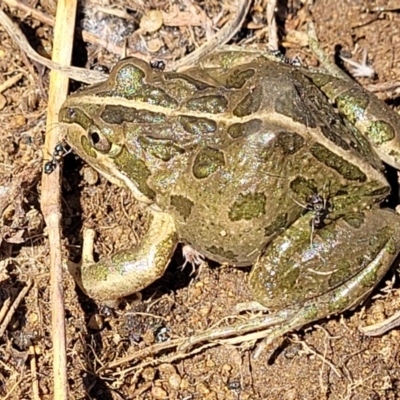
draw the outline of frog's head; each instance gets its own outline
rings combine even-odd
[[[137,200],[149,204],[153,202],[155,195],[154,191],[148,185],[147,181],[151,173],[147,164],[146,151],[138,145],[137,138],[141,135],[140,128],[141,119],[149,117],[145,111],[141,112],[132,107],[132,98],[141,94],[146,86],[145,77],[149,67],[144,61],[133,59],[127,59],[117,64],[107,81],[89,87],[69,97],[59,111],[59,123],[61,131],[61,136],[81,158],[87,162],[114,184],[128,187],[133,193]],[[135,150],[131,152],[133,145],[134,140]]]

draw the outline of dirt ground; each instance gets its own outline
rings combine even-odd
[[[273,353],[266,351],[253,360],[254,342],[193,348],[184,354],[173,349],[152,355],[145,354],[120,364],[118,360],[148,347],[233,322],[234,307],[238,303],[252,300],[247,282],[249,270],[211,264],[192,275],[190,266],[181,271],[182,258],[179,248],[164,277],[143,291],[141,301],[130,297],[115,311],[101,309],[78,289],[68,272],[64,274],[69,389],[71,399],[310,399],[400,399],[400,332],[395,329],[379,337],[367,337],[360,332],[359,327],[379,322],[395,313],[400,305],[397,263],[363,306],[289,335]],[[0,399],[34,399],[33,377],[37,375],[39,399],[52,399],[53,384],[48,240],[40,207],[42,162],[51,158],[43,152],[49,71],[28,59],[0,25],[0,85],[19,74],[13,85],[0,91],[0,257],[0,308],[10,299],[15,299],[32,279],[32,283],[0,339]],[[277,22],[281,48],[288,57],[298,57],[306,63],[317,65],[304,40],[307,21],[313,20],[324,49],[351,73],[353,67],[340,61],[337,53],[361,62],[365,50],[376,73],[376,78],[359,78],[359,83],[373,91],[395,109],[399,109],[400,55],[400,0],[314,1],[278,1]],[[126,190],[115,187],[100,177],[72,153],[65,157],[62,189],[63,243],[66,258],[79,260],[82,228],[90,226],[97,231],[96,255],[102,257],[139,240],[143,227],[143,209]],[[96,14],[93,2],[79,16],[78,25],[118,45],[125,36],[128,46],[138,52],[167,60],[183,56],[205,41],[205,26],[176,26],[164,24],[152,33],[135,33],[142,16],[153,10],[173,11],[203,10],[208,21],[213,21],[224,7],[224,1],[120,1],[120,9],[130,8],[130,20]],[[22,29],[34,49],[44,55],[51,53],[52,28],[19,9],[9,9],[2,0],[0,6]],[[266,47],[266,0],[256,0],[240,32],[231,42]],[[119,58],[97,44],[83,43],[78,34],[74,59],[75,65],[90,68],[97,66],[111,67]],[[55,6],[52,0],[31,0],[24,2],[49,16],[55,16]],[[395,189],[392,203],[397,204],[398,193]],[[106,9],[109,3],[98,0]],[[396,183],[396,171],[390,177]]]

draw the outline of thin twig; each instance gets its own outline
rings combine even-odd
[[[26,285],[21,291],[11,306],[0,327],[0,337],[2,337],[5,331],[5,330],[10,322],[12,317],[13,316],[21,301],[22,301],[32,285],[33,281],[29,280]]]
[[[54,398],[58,400],[68,400],[68,392],[66,352],[65,311],[63,293],[63,286],[60,224],[61,220],[60,205],[60,177],[58,167],[52,174],[42,174],[42,188],[41,207],[48,230],[49,236],[51,288],[52,326],[53,360],[54,382]],[[77,5],[77,0],[59,0],[57,6],[56,22],[54,34],[53,59],[63,65],[68,65],[71,61],[75,23],[75,17]],[[58,140],[58,130],[53,128],[58,124],[58,112],[68,92],[68,77],[56,71],[51,71],[50,76],[46,139],[45,140],[45,152],[52,155]]]

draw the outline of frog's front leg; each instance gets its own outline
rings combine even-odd
[[[149,210],[148,217],[148,228],[139,245],[134,248],[118,252],[110,258],[95,263],[93,259],[93,247],[90,239],[84,244],[81,265],[77,268],[68,268],[83,291],[100,303],[113,306],[119,299],[139,291],[148,286],[163,275],[165,270],[169,263],[178,242],[178,238],[173,218],[169,215],[160,211]]]
[[[290,331],[299,329],[306,324],[344,311],[357,305],[367,296],[386,273],[400,251],[400,217],[392,211],[378,209],[348,215],[314,232],[312,246],[310,246],[310,217],[305,215],[274,241],[256,263],[250,275],[250,280],[256,300],[286,320],[272,331],[266,339],[267,343]]]

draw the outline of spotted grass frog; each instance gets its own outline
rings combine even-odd
[[[386,105],[349,78],[338,73],[318,71],[277,61],[261,52],[222,49],[200,60],[198,65],[179,72],[169,72],[151,68],[147,63],[135,58],[124,59],[116,65],[107,81],[89,87],[69,97],[59,111],[59,123],[66,141],[78,155],[112,182],[129,188],[137,200],[148,206],[148,230],[137,247],[125,250],[97,263],[87,254],[76,276],[77,281],[87,294],[100,302],[114,301],[141,290],[162,276],[179,241],[212,260],[236,266],[253,266],[249,278],[255,300],[279,315],[280,326],[274,331],[277,336],[331,314],[341,312],[361,302],[387,272],[400,250],[400,216],[380,205],[390,192],[382,161],[400,168],[400,117]]]

